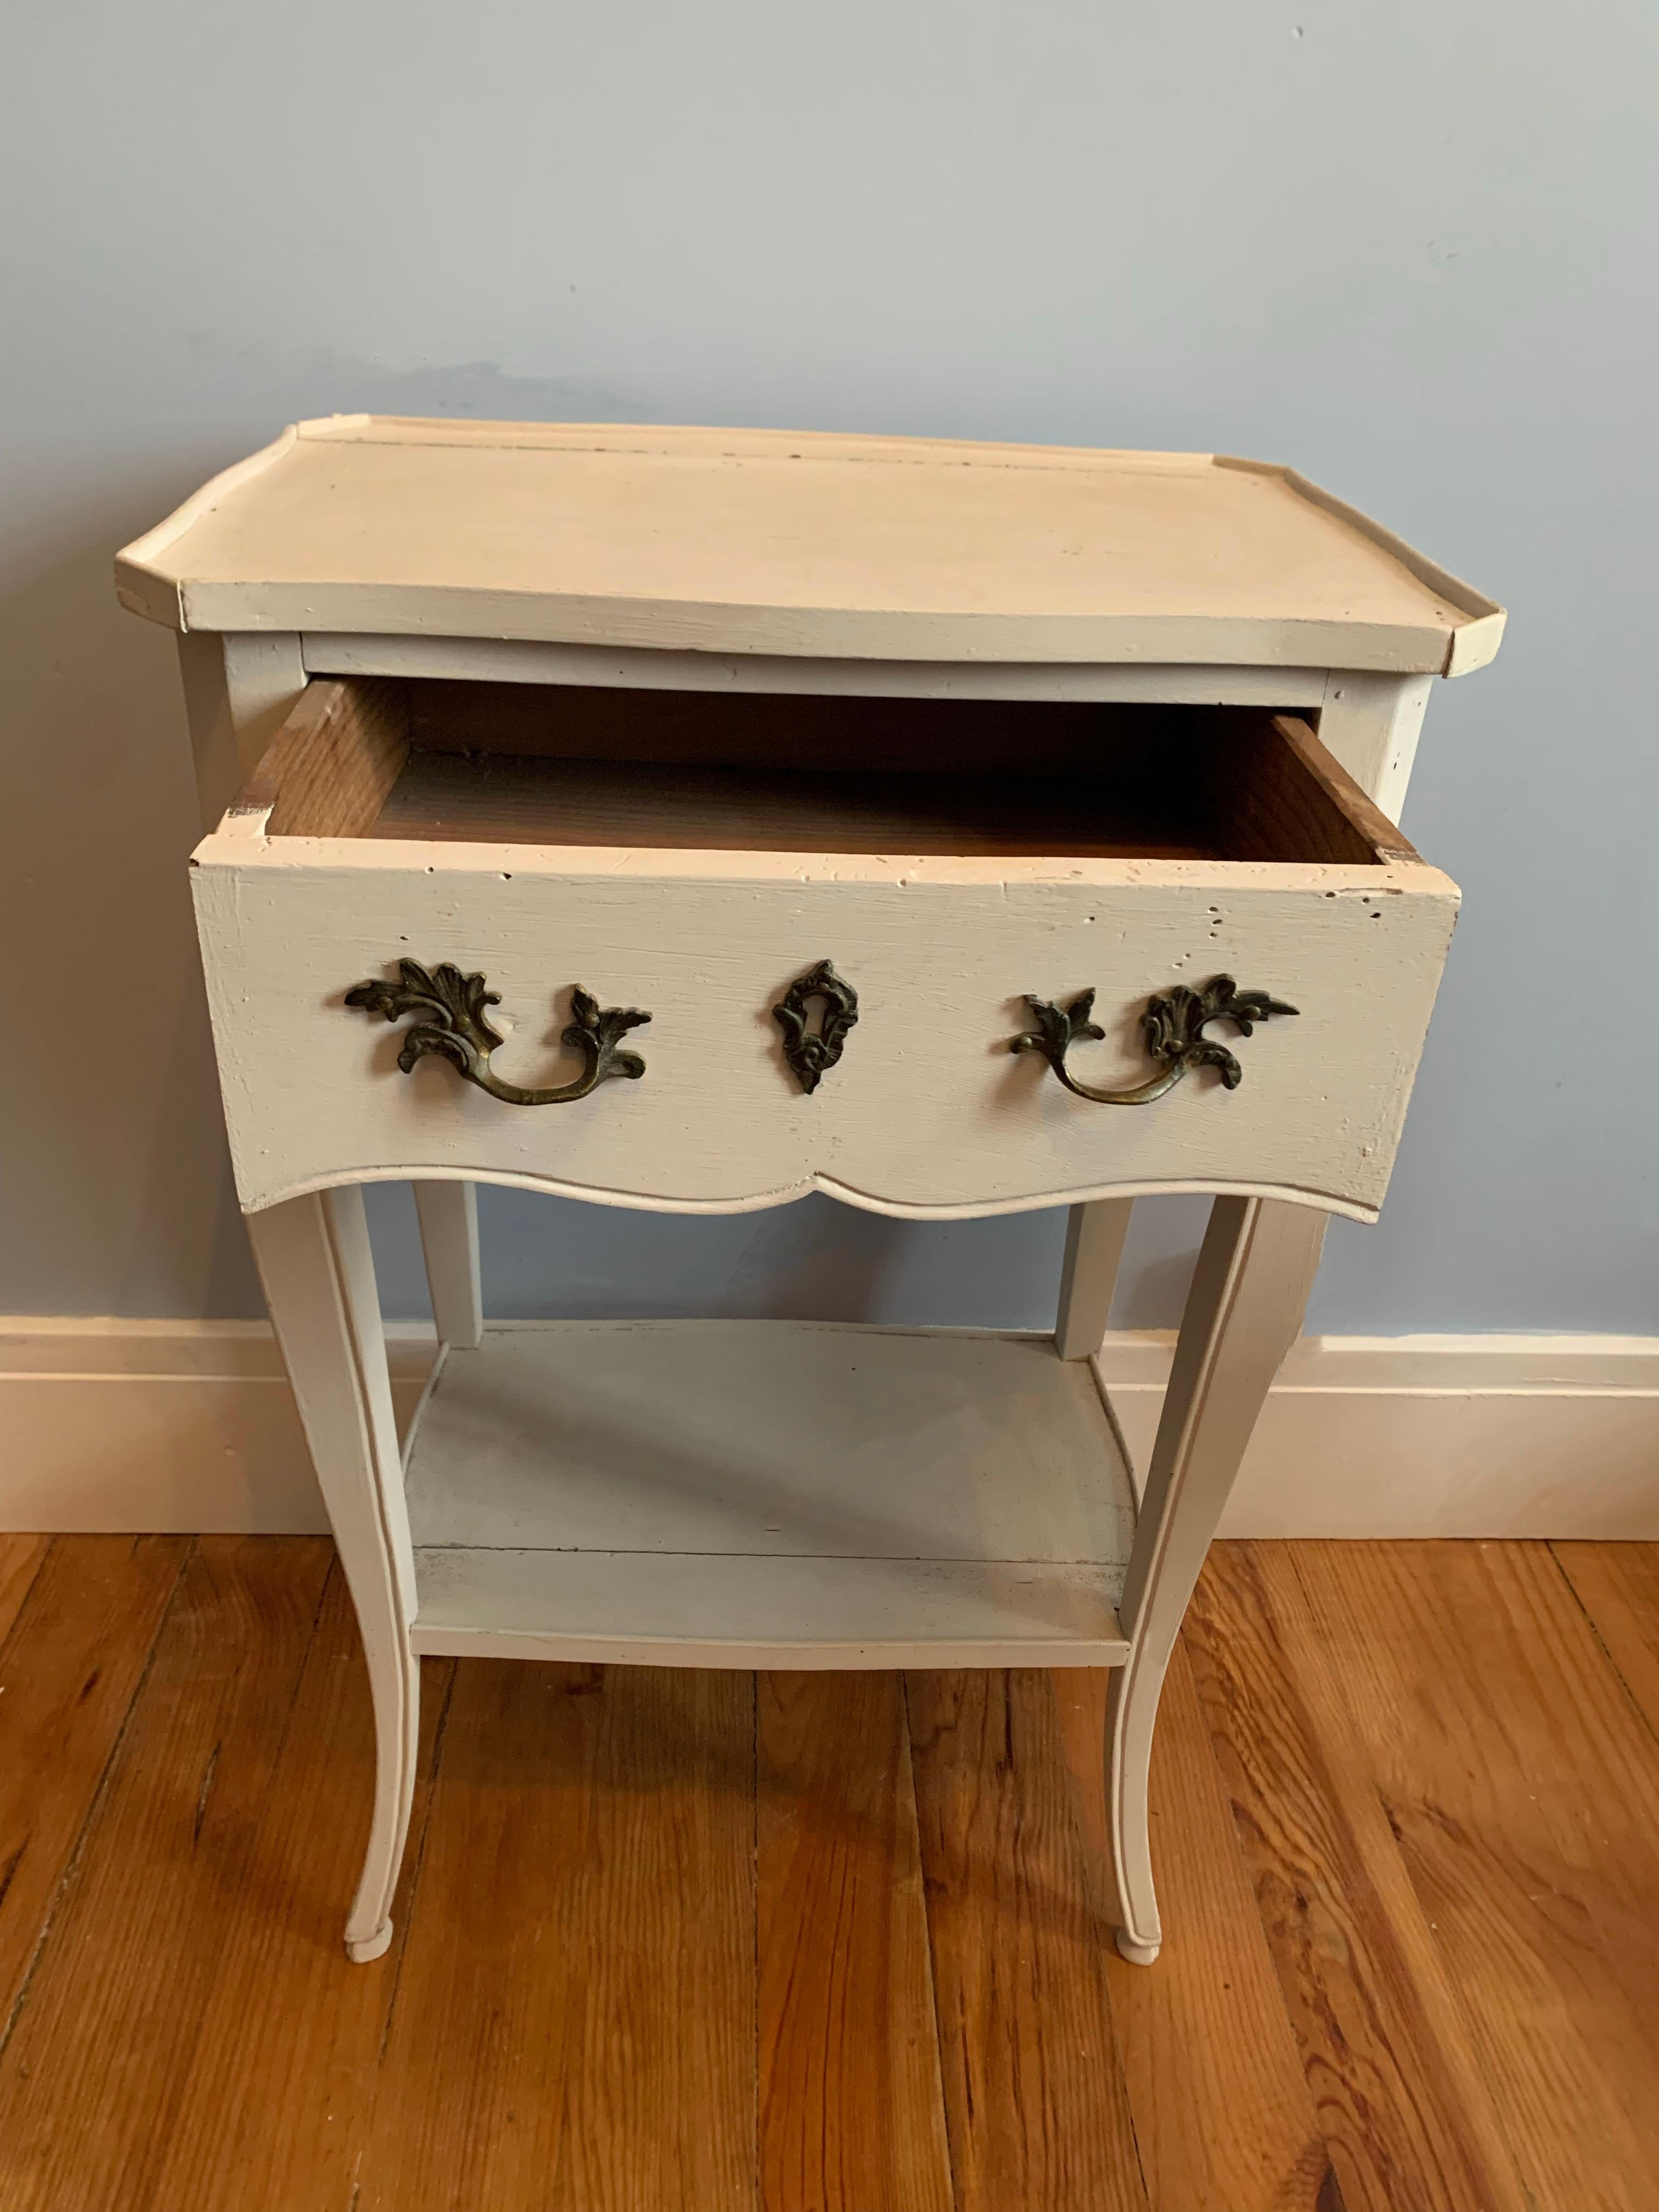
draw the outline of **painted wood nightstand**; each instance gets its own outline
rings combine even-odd
[[[122,600],[177,630],[208,835],[193,858],[198,914],[238,1188],[364,1636],[380,1743],[374,1827],[346,1942],[359,1960],[384,1949],[412,1790],[422,1653],[742,1667],[1109,1666],[1109,1787],[1124,1956],[1148,1963],[1159,1946],[1146,1794],[1153,1720],[1172,1642],[1262,1401],[1300,1322],[1328,1214],[1372,1219],[1384,1195],[1458,898],[1394,828],[1431,682],[1492,658],[1503,611],[1288,470],[1216,458],[748,432],[338,418],[304,424],[216,480],[118,561]],[[934,1219],[1070,1205],[1055,1337],[763,1322],[482,1324],[473,1183],[483,1180],[629,1206],[714,1213],[774,1206],[812,1189],[896,1216]],[[1178,1190],[1214,1198],[1157,1441],[1139,1493],[1095,1369],[1133,1198]],[[400,1466],[361,1187],[412,1180],[444,1353]]]

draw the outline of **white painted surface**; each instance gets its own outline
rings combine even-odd
[[[1103,1576],[1090,1568],[927,1560],[681,1558],[672,1555],[460,1550],[417,1553],[422,1604],[410,1635],[416,1653],[613,1662],[828,1669],[941,1667],[1117,1665],[1127,1651]]]
[[[1400,821],[1434,679],[1424,677],[1403,678],[1346,670],[1330,672],[1318,724],[1321,740],[1393,822]]]
[[[204,825],[210,830],[255,767],[261,754],[305,688],[307,678],[297,636],[281,633],[257,635],[189,632],[179,639],[179,669]]]
[[[1659,1539],[1659,1339],[1525,1338],[1306,1339],[1292,1351],[1272,1393],[1219,1532],[1238,1537]],[[1110,1376],[1109,1399],[1136,1469],[1148,1466],[1168,1371],[1168,1337],[1114,1338],[1100,1365]]]
[[[288,1381],[268,1322],[84,1322],[54,1316],[0,1322],[0,1427],[8,1443],[0,1463],[0,1528],[11,1529],[277,1534],[325,1532],[328,1524]],[[415,1409],[434,1354],[431,1329],[411,1325],[395,1328],[390,1347],[394,1414],[401,1431]]]
[[[307,684],[299,638],[293,633],[183,632],[178,639],[179,668],[203,822],[211,830],[240,789]],[[416,1186],[429,1293],[442,1334],[452,1341],[476,1344],[482,1324],[482,1285],[475,1199],[468,1187]]]
[[[373,1264],[360,1190],[341,1189],[295,1200],[262,1214],[250,1230],[261,1278],[356,1612],[368,1670],[375,1721],[376,1776],[373,1814],[362,1876],[345,1923],[346,1950],[359,1963],[380,1956],[391,1939],[390,1913],[412,1803],[419,1724],[419,1672],[406,1636],[416,1599],[408,1522]]]
[[[1132,1218],[1133,1200],[1110,1200],[1073,1206],[1069,1212],[1057,1304],[1055,1341],[1060,1358],[1068,1361],[1091,1358],[1098,1352],[1106,1335],[1123,1251]]]
[[[1111,1685],[1107,1714],[1107,1809],[1120,1913],[1119,1948],[1134,1964],[1151,1965],[1162,1937],[1152,1869],[1148,1816],[1149,1759],[1164,1677],[1186,1608],[1278,1369],[1297,1334],[1327,1227],[1324,1219],[1271,1201],[1230,1198],[1215,1202],[1186,1308],[1146,1474],[1134,1543],[1120,1602],[1121,1620],[1130,1646],[1125,1667]]]
[[[1224,1536],[1659,1539],[1659,1338],[1525,1337],[1304,1338],[1291,1352],[1268,1399],[1219,1531]],[[0,1528],[27,1529],[315,1533],[328,1525],[267,1324],[86,1322],[49,1316],[0,1323],[0,1420],[9,1443],[0,1470]],[[1137,1468],[1145,1472],[1158,1417],[1173,1340],[1168,1333],[1115,1331],[1099,1359],[1114,1413]],[[434,1355],[431,1330],[410,1324],[392,1335],[392,1393],[400,1426],[407,1422]]]
[[[718,1209],[775,1204],[815,1186],[861,1205],[919,1213],[1042,1205],[1118,1188],[1264,1188],[1366,1216],[1382,1202],[1455,915],[1455,890],[1431,868],[1116,861],[888,860],[858,855],[620,854],[600,848],[427,846],[257,836],[250,830],[206,840],[192,872],[233,1152],[243,1206],[253,1209],[337,1178],[465,1175],[636,1204]],[[395,1030],[342,1005],[344,992],[404,955],[485,972],[518,1036],[498,1055],[504,1076],[545,1082],[572,985],[653,1016],[636,1038],[647,1073],[570,1106],[505,1107],[431,1059],[401,1074]],[[1203,1071],[1146,1108],[1099,1107],[1066,1093],[1039,1056],[1006,1049],[1030,1019],[1022,993],[1062,1000],[1093,984],[1109,1041],[1084,1049],[1096,1084],[1142,1080],[1138,1019],[1151,993],[1224,972],[1301,1008],[1239,1044],[1245,1077],[1235,1092]],[[784,1066],[770,1010],[790,981],[829,953],[860,992],[860,1021],[837,1068],[808,1097]]]
[[[1479,665],[1498,649],[1503,611],[1342,502],[1285,468],[1209,455],[1095,451],[775,432],[344,416],[304,422],[211,483],[118,557],[117,586],[131,609],[180,629],[434,634],[665,649],[944,660],[1280,663],[1433,673]]]
[[[453,1352],[416,1433],[405,1486],[415,1546],[933,1561],[1111,1562],[1113,1600],[1133,1529],[1133,1499],[1087,1364],[1059,1362],[1049,1339],[781,1322],[555,1323],[543,1328],[489,1329],[478,1350]]]
[[[865,696],[1257,705],[1264,708],[1320,707],[1327,697],[1330,675],[1324,668],[1154,664],[837,659],[763,654],[725,654],[647,647],[618,648],[486,638],[313,632],[303,635],[301,647],[307,674],[344,676],[385,675],[453,680],[574,684],[600,688],[687,690],[791,695],[830,692]],[[1377,682],[1393,687],[1418,679],[1382,678]]]
[[[416,1182],[413,1188],[436,1330],[441,1340],[454,1347],[471,1348],[478,1345],[483,1328],[481,1261],[476,1197],[472,1186],[465,1182]]]

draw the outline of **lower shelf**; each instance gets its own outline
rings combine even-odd
[[[416,1430],[406,1475],[418,1595],[413,1640],[417,1651],[721,1666],[1111,1665],[1127,1656],[1116,1613],[1135,1520],[1129,1476],[1086,1363],[1060,1363],[1048,1338],[775,1322],[534,1323],[490,1329],[478,1350],[451,1352]]]

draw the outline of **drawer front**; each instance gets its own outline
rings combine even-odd
[[[416,866],[394,846],[300,838],[268,842],[220,835],[199,850],[193,878],[239,1193],[250,1211],[333,1182],[451,1173],[648,1206],[726,1211],[777,1203],[814,1188],[885,1211],[939,1215],[1036,1206],[1118,1191],[1220,1188],[1297,1196],[1369,1218],[1382,1198],[1455,915],[1455,889],[1431,868],[1103,861],[1044,879],[924,863],[757,868],[730,854],[656,854],[657,873],[617,854],[428,845]],[[398,1067],[408,1026],[344,1003],[354,985],[395,976],[403,958],[481,972],[495,994],[494,1076],[525,1088],[569,1083],[583,1063],[561,1040],[578,985],[605,1007],[642,1009],[652,1018],[622,1041],[645,1062],[640,1080],[605,1080],[574,1103],[506,1104],[435,1054]],[[1223,1018],[1207,1034],[1237,1055],[1237,1087],[1199,1066],[1150,1104],[1100,1104],[1068,1091],[1040,1053],[1009,1050],[1035,1021],[1025,995],[1063,1005],[1091,988],[1103,1040],[1080,1039],[1066,1056],[1068,1070],[1093,1087],[1138,1086],[1156,1073],[1139,1020],[1151,996],[1222,976],[1297,1008],[1242,1036]],[[858,1018],[839,1060],[809,1095],[787,1062],[774,1008],[794,981],[826,957],[858,993]]]

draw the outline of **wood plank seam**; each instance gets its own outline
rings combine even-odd
[[[1108,1959],[1108,1996],[1124,2056],[1130,2115],[1157,2212],[1345,2212],[1304,2067],[1287,1994],[1278,1972],[1212,1740],[1203,1718],[1184,1641],[1178,1640],[1160,1706],[1158,1806],[1172,1895],[1180,1896],[1184,1941],[1152,1975]],[[1085,1846],[1085,1892],[1103,1931],[1113,1927],[1115,1888],[1107,1829],[1103,1716],[1104,1686],[1085,1675],[1055,1675],[1068,1778]],[[1204,1884],[1233,1888],[1231,1924],[1219,1927],[1192,1887],[1200,1864]],[[1206,2105],[1237,2116],[1224,2130],[1205,2125]],[[1168,2083],[1164,2070],[1173,2057],[1182,2069],[1179,2085]],[[1205,2039],[1201,2054],[1188,2051],[1194,2036]]]
[[[1391,1858],[1397,1863],[1413,1911],[1416,1934],[1435,1966],[1478,2086],[1486,2092],[1486,2106],[1480,2118],[1487,2124],[1496,2148],[1507,2159],[1507,2172],[1530,2207],[1534,2200],[1522,2171],[1517,2145],[1501,2124],[1492,2078],[1466,1994],[1447,1961],[1430,1899],[1425,1897],[1415,1877],[1399,1818],[1381,1778],[1364,1753],[1366,1732],[1355,1713],[1354,1690],[1338,1664],[1327,1667],[1330,1692],[1352,1734],[1352,1742],[1361,1749],[1364,1790],[1375,1802],[1392,1843]],[[1319,1624],[1326,1618],[1298,1546],[1287,1547],[1289,1571],[1309,1623]]]
[[[750,1813],[750,1885],[755,1908],[751,1918],[751,1984],[755,1991],[753,2092],[750,2113],[751,2139],[756,2153],[753,2169],[752,2212],[764,2212],[761,2152],[763,2141],[764,2053],[763,2047],[763,2026],[760,1995],[762,1985],[762,1938],[760,1902],[761,1845],[760,1773],[761,1770],[761,1677],[759,1670],[751,1672]]]
[[[0,2059],[3,2057],[27,2005],[31,1987],[59,1907],[80,1868],[88,1836],[95,1823],[110,1785],[134,1712],[148,1683],[161,1636],[177,1599],[186,1571],[198,1548],[199,1539],[193,1538],[184,1547],[166,1602],[159,1610],[144,1661],[88,1800],[85,1813],[50,1896],[12,2007],[0,2031]]]
[[[1601,1632],[1599,1623],[1580,1593],[1560,1556],[1558,1545],[1553,1541],[1547,1546],[1552,1561],[1591,1635],[1645,1732],[1659,1744],[1659,1727],[1638,1694]]]
[[[1332,2158],[1356,2205],[1430,2207],[1446,2212],[1521,2212],[1512,2151],[1501,2138],[1429,1920],[1401,1853],[1399,1835],[1365,1759],[1349,1686],[1328,1659],[1293,1547],[1241,1543],[1213,1553],[1188,1623],[1205,1720],[1232,1802],[1233,1819]]]
[[[924,1947],[935,2067],[942,2109],[945,2108],[942,2057],[946,2047],[940,2011],[931,1919],[927,1908],[927,1865],[922,1857],[923,1904],[927,1936]],[[918,1823],[918,1847],[920,1852],[920,1814],[916,1798],[913,1726],[908,1671],[899,1672],[900,1706],[902,1723],[901,1756]],[[947,2109],[945,2167],[952,2205],[960,2212],[962,2199],[958,2184],[956,2157],[951,2139]]]
[[[20,1597],[12,1620],[4,1635],[0,1637],[0,1662],[4,1660],[14,1640],[19,1634],[48,1558],[63,1540],[61,1536],[53,1534],[42,1548],[29,1573],[27,1587]]]
[[[380,2045],[375,2059],[376,2075],[384,2064],[390,2045],[408,1948],[409,1932],[415,1920],[431,1823],[435,1786],[425,1790],[419,1832],[415,1839],[403,1923],[396,1936],[396,1951]],[[441,1765],[457,1671],[453,1663],[448,1667],[434,1731],[428,1770],[434,1786]],[[405,1856],[409,1856],[409,1845],[405,1843]]]

